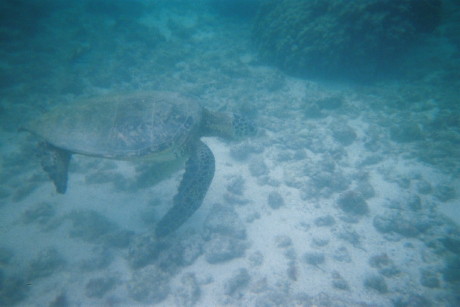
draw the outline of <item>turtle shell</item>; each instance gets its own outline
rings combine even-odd
[[[75,153],[110,158],[126,159],[149,155],[161,157],[166,159],[178,157],[184,154],[188,144],[197,140],[202,114],[202,109],[195,99],[173,92],[148,92],[99,97],[76,101],[69,105],[59,106],[30,123],[25,129],[44,139],[52,145]]]

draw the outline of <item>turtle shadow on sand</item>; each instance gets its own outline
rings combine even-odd
[[[144,160],[151,163],[186,160],[184,174],[171,208],[156,226],[155,233],[157,237],[163,237],[177,230],[201,205],[213,178],[215,169],[214,155],[208,146],[199,139],[204,136],[215,136],[232,139],[237,139],[256,134],[256,130],[253,124],[237,114],[212,112],[200,106],[194,98],[174,92],[149,92],[147,93],[134,93],[99,97],[78,101],[70,105],[59,106],[26,125],[24,129],[40,138],[39,151],[42,167],[54,183],[58,193],[65,193],[67,187],[68,169],[72,154],[77,154],[119,160]]]

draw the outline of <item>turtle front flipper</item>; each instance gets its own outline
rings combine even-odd
[[[64,194],[67,188],[68,172],[68,168],[71,156],[70,152],[56,147],[46,142],[39,143],[39,155],[41,162],[42,167],[48,175],[55,185],[57,193]]]
[[[173,206],[159,222],[156,228],[156,236],[161,237],[165,236],[178,229],[201,205],[213,178],[215,169],[215,160],[213,154],[207,145],[199,141],[186,164],[186,169],[179,187],[177,195],[174,197]]]

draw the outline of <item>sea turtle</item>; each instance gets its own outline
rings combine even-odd
[[[98,97],[77,101],[69,105],[62,105],[44,114],[23,128],[42,139],[39,145],[39,154],[43,168],[54,183],[58,193],[65,193],[67,186],[68,168],[72,153],[103,158],[123,160],[145,159],[149,161],[170,161],[188,159],[185,164],[186,169],[176,195],[173,200],[173,206],[159,222],[155,230],[157,237],[163,237],[178,229],[201,205],[214,175],[215,163],[213,154],[207,145],[199,139],[203,136],[217,136],[232,139],[253,135],[256,129],[251,122],[236,114],[212,112],[204,108],[192,97],[173,92],[150,92],[146,93],[132,93]]]

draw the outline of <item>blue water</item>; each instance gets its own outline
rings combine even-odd
[[[0,306],[340,306],[460,306],[460,179],[460,38],[460,6],[455,0],[399,1],[362,1],[160,0],[99,0],[65,1],[0,0]],[[196,161],[162,165],[150,160],[122,161],[77,155],[71,156],[67,193],[59,195],[41,165],[39,138],[22,130],[29,122],[58,107],[81,104],[89,98],[168,90],[192,97],[208,110],[238,114],[257,125],[257,134],[238,141],[215,137],[201,138],[214,154],[216,172],[202,204],[179,228],[164,238],[155,237],[155,228],[179,197],[175,197],[185,168],[189,166],[188,181],[200,175]],[[98,135],[96,120],[79,137],[68,135],[70,141]],[[92,119],[109,122],[110,112],[98,111]],[[67,130],[56,124],[49,133],[61,134]]]

